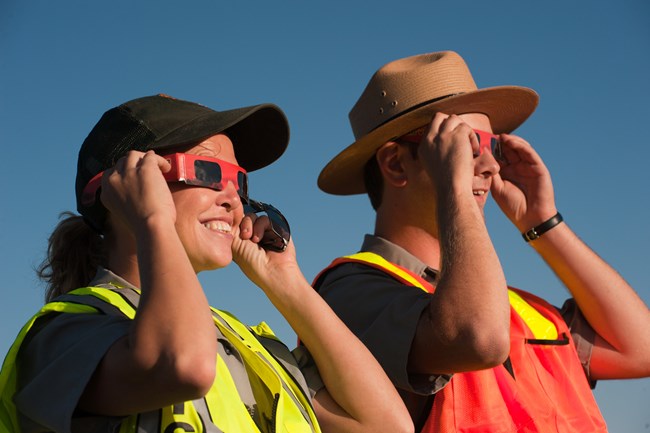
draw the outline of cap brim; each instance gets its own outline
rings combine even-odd
[[[233,143],[236,157],[240,166],[250,172],[261,168],[270,164],[281,156],[287,148],[289,140],[289,126],[286,116],[275,104],[261,104],[248,107],[225,111],[209,113],[175,130],[158,140],[152,145],[152,149],[164,149],[197,142],[219,133],[226,132]]]
[[[537,93],[532,89],[516,86],[500,86],[482,89],[470,93],[460,94],[421,106],[386,122],[359,139],[335,156],[322,170],[318,179],[318,187],[325,192],[337,195],[345,195],[360,194],[366,191],[363,178],[364,166],[382,144],[429,123],[436,112],[442,112],[450,114],[483,113],[488,116],[494,133],[510,133],[523,123],[534,111],[537,106],[539,98]]]

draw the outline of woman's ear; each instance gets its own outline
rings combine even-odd
[[[377,163],[384,179],[387,185],[391,185],[394,187],[403,187],[406,185],[408,178],[402,159],[404,154],[403,149],[397,142],[391,141],[380,147],[376,154]]]

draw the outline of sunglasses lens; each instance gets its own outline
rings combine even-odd
[[[290,239],[290,228],[288,222],[278,209],[269,204],[264,203],[249,199],[248,203],[244,204],[244,210],[245,214],[255,213],[256,214],[264,214],[268,217],[271,224],[271,230],[266,232],[260,244],[264,249],[279,252],[285,251]]]

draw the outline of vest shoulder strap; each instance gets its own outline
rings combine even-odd
[[[18,334],[5,357],[0,374],[0,433],[20,432],[17,419],[15,406],[13,402],[13,396],[15,392],[17,383],[17,373],[15,367],[16,358],[21,345],[27,335],[37,319],[51,313],[64,313],[95,314],[100,311],[94,306],[81,303],[71,303],[58,300],[44,305],[35,315],[31,317],[21,329]]]
[[[406,285],[417,287],[427,292],[432,293],[434,289],[433,285],[417,274],[405,268],[387,260],[378,254],[371,252],[360,252],[354,254],[340,257],[332,261],[332,263],[318,274],[314,280],[313,286],[317,286],[318,281],[330,270],[344,263],[359,263],[381,270]]]
[[[554,340],[558,338],[557,324],[547,318],[548,314],[544,315],[538,311],[537,306],[543,307],[541,311],[548,312],[548,304],[540,298],[523,291],[508,287],[510,306],[524,322],[536,338],[542,340]],[[337,258],[317,276],[315,282],[319,280],[325,272],[343,263],[353,262],[365,264],[385,272],[404,284],[417,287],[429,293],[433,293],[434,287],[420,276],[407,269],[395,264],[372,252],[362,252]],[[528,300],[535,303],[534,307]]]

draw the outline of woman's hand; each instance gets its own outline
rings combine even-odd
[[[168,217],[173,224],[176,220],[176,210],[169,187],[163,176],[163,172],[169,171],[171,167],[168,161],[151,151],[144,153],[131,150],[127,155],[119,160],[113,168],[106,170],[102,178],[101,201],[113,217],[122,224],[126,225],[132,233],[136,233],[139,226],[153,216],[163,215]]]
[[[271,223],[267,216],[259,217],[253,213],[244,216],[239,228],[235,230],[232,247],[233,259],[243,271],[247,277],[266,292],[270,290],[273,291],[277,288],[286,288],[289,281],[297,276],[303,278],[296,260],[295,247],[291,239],[285,251],[281,252],[268,251],[262,248],[259,242],[263,239],[264,233],[271,230]]]

